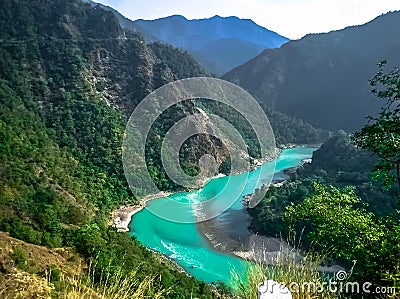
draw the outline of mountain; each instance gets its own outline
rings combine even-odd
[[[161,41],[175,46],[188,51],[203,65],[212,72],[219,75],[247,61],[260,53],[266,48],[277,48],[289,40],[279,35],[278,34],[258,25],[250,20],[233,17],[223,17],[217,16],[207,19],[189,20],[182,16],[178,15],[168,17],[154,20],[136,20],[135,23]]]
[[[278,49],[268,49],[248,62],[225,74],[222,78],[237,84],[247,90],[260,101],[265,103],[274,109],[302,119],[317,127],[329,130],[345,129],[350,131],[357,130],[366,123],[365,116],[376,114],[382,103],[371,95],[368,80],[372,78],[377,70],[377,64],[381,61],[386,59],[392,65],[400,65],[400,40],[395,38],[398,34],[397,29],[400,25],[400,12],[392,12],[381,16],[366,24],[324,34],[316,34],[308,35],[299,40],[288,42]]]
[[[23,198],[25,182],[33,185],[42,192],[42,183],[50,189],[63,190],[76,200],[75,207],[85,207],[83,215],[89,219],[96,209],[105,209],[128,200],[135,200],[130,191],[123,173],[121,157],[121,145],[127,119],[138,103],[153,90],[171,81],[194,76],[207,76],[207,72],[189,55],[171,46],[157,43],[148,46],[140,35],[123,29],[112,12],[74,0],[66,2],[61,0],[30,1],[26,0],[5,0],[0,3],[0,22],[5,25],[0,28],[0,100],[1,150],[0,161],[1,166],[0,182],[15,189]],[[183,113],[190,113],[191,102],[181,108],[173,109],[167,120],[172,121]],[[58,161],[59,173],[54,173],[52,158]],[[28,177],[40,177],[38,181],[30,182]],[[61,170],[69,163],[68,171]],[[97,184],[100,192],[93,192]],[[19,137],[26,141],[18,144]],[[28,149],[32,147],[36,150],[31,153]],[[158,155],[150,155],[155,160]],[[18,164],[24,165],[20,171]],[[28,212],[26,218],[31,219]]]

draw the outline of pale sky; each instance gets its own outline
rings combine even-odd
[[[400,10],[400,0],[195,0],[94,0],[98,2],[113,7],[127,17],[133,20],[140,19],[155,19],[176,14],[182,15],[189,19],[209,18],[217,14],[224,17],[235,16],[242,18],[251,19],[260,25],[291,39],[298,39],[309,33],[317,33],[340,29],[353,25],[363,24],[388,11]]]

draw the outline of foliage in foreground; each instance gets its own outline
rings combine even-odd
[[[6,299],[48,298],[71,299],[143,299],[147,298],[156,299],[166,298],[168,294],[168,289],[159,288],[155,282],[157,278],[149,276],[142,279],[136,271],[131,271],[128,275],[120,271],[111,275],[108,270],[104,276],[100,274],[102,278],[97,282],[92,278],[98,276],[98,273],[93,273],[94,269],[89,269],[88,273],[71,276],[64,273],[57,268],[53,266],[42,275],[34,274],[22,271],[15,271],[7,275],[7,279],[11,281],[11,285],[4,286],[0,287],[0,297]]]
[[[346,263],[356,262],[354,273],[358,279],[384,285],[394,286],[399,281],[395,278],[400,268],[400,224],[389,217],[377,217],[372,213],[368,212],[362,207],[355,207],[360,201],[351,188],[340,189],[333,187],[326,187],[320,184],[315,184],[315,193],[307,197],[302,203],[288,207],[285,217],[286,222],[297,232],[304,230],[303,238],[305,244],[315,243],[319,246],[319,250],[330,252],[331,256]],[[391,274],[393,278],[390,282],[387,279]]]
[[[100,275],[101,278],[99,282],[94,282],[93,277],[99,276],[98,273],[94,273],[95,269],[89,269],[89,275],[74,277],[70,278],[63,276],[58,281],[54,282],[57,286],[53,292],[52,297],[60,296],[61,298],[72,299],[126,299],[130,298],[135,299],[149,298],[160,299],[164,298],[168,293],[168,289],[164,289],[156,286],[155,281],[158,278],[149,276],[143,279],[138,275],[137,271],[133,271],[128,274],[121,271],[119,271],[111,275],[111,271],[105,271],[104,275]],[[51,271],[48,276],[51,277]]]
[[[374,179],[381,181],[386,188],[390,188],[396,180],[400,189],[400,94],[400,70],[396,68],[388,73],[385,69],[387,62],[383,60],[379,65],[378,73],[370,80],[371,92],[387,103],[381,108],[380,114],[376,117],[369,116],[369,123],[353,135],[353,140],[357,146],[371,151],[377,155],[381,160],[377,165],[373,173]]]

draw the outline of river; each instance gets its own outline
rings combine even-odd
[[[147,209],[143,210],[134,215],[130,224],[130,234],[134,236],[144,245],[164,254],[174,260],[193,276],[208,283],[221,281],[229,285],[231,280],[231,273],[234,269],[240,276],[244,274],[246,262],[242,259],[231,254],[214,250],[206,239],[199,231],[196,223],[176,223],[161,218],[155,215]],[[226,213],[217,218],[223,223],[235,222],[235,226],[242,227],[234,231],[238,234],[248,234],[246,222],[230,219],[230,214],[235,212],[243,214],[241,196],[251,193],[263,183],[262,176],[269,171],[274,163],[268,162],[253,171],[230,177],[221,177],[210,180],[202,189],[191,192],[183,192],[149,202],[148,205],[152,211],[160,211],[172,213],[186,219],[191,217],[194,219],[196,211],[191,210],[190,205],[182,205],[182,209],[169,210],[171,200],[186,203],[196,201],[202,201],[213,196],[217,195],[219,203],[230,199],[230,194],[241,195],[231,206]],[[275,160],[275,166],[274,179],[286,179],[283,170],[300,165],[303,160],[311,158],[315,147],[297,147],[289,149],[284,149]]]

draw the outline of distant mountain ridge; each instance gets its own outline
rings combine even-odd
[[[289,42],[278,49],[269,49],[245,64],[225,74],[222,78],[242,86],[260,101],[277,110],[305,120],[317,127],[330,130],[344,129],[350,131],[356,130],[365,124],[365,115],[376,114],[378,108],[382,103],[371,95],[368,80],[373,77],[377,70],[377,64],[382,60],[387,59],[391,65],[400,65],[400,39],[397,38],[400,25],[400,12],[393,12],[379,17],[364,25],[350,27],[329,33],[308,35],[299,40]]]
[[[166,41],[176,46],[190,49],[199,50],[212,40],[230,38],[234,38],[251,43],[261,45],[267,48],[273,48],[278,47],[284,42],[289,40],[281,36],[276,33],[256,24],[255,22],[249,19],[242,19],[233,16],[229,17],[222,17],[217,15],[213,17],[205,19],[197,19],[189,20],[180,15],[173,15],[173,16],[152,20],[146,20],[140,19],[135,21],[135,23],[156,36],[161,40]]]
[[[288,41],[288,39],[255,23],[251,20],[234,17],[224,17],[216,16],[206,19],[189,20],[182,16],[178,15],[171,16],[154,20],[146,20],[140,19],[135,21],[135,24],[161,41],[188,51],[202,64],[212,72],[219,75],[243,63],[262,52],[265,48],[274,48],[279,47]]]

